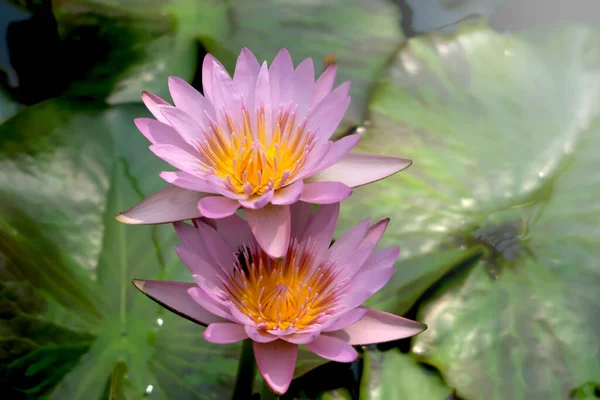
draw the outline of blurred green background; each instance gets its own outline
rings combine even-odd
[[[352,103],[338,136],[358,131],[363,137],[356,150],[413,159],[411,168],[387,180],[359,189],[343,205],[338,233],[366,217],[393,219],[381,245],[402,247],[393,280],[368,305],[426,322],[430,329],[415,338],[362,349],[361,359],[350,365],[327,363],[304,352],[287,398],[410,400],[600,399],[600,5],[596,1],[486,0],[144,0],[103,1],[77,0],[0,2],[0,283],[0,392],[5,399],[229,399],[240,346],[210,346],[202,339],[201,328],[166,311],[133,289],[131,278],[189,280],[171,247],[177,242],[171,226],[127,227],[112,217],[165,185],[157,174],[168,166],[149,152],[145,138],[134,128],[132,118],[150,116],[140,102],[140,92],[147,89],[167,98],[167,76],[181,76],[201,90],[200,60],[210,51],[231,70],[243,45],[269,62],[281,47],[289,48],[295,63],[312,56],[318,71],[334,59],[340,69],[337,83],[352,80]]]

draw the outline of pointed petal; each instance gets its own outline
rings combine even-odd
[[[220,68],[221,70],[226,71],[226,70],[220,62],[210,54],[207,54],[203,60],[202,73],[202,86],[204,94],[206,98],[212,101],[214,98],[214,93],[213,82],[215,70]]]
[[[331,65],[320,76],[315,83],[313,96],[310,107],[313,108],[319,104],[332,90],[334,84],[337,71],[337,65]]]
[[[315,81],[314,76],[314,66],[311,58],[307,58],[301,62],[293,73],[287,89],[293,97],[290,98],[297,107],[296,114],[298,121],[302,121],[306,117],[313,95],[313,90]]]
[[[367,218],[354,226],[340,236],[333,245],[329,248],[330,259],[333,260],[344,256],[344,254],[351,253],[358,249],[368,230],[370,222],[370,218]]]
[[[413,336],[422,332],[428,327],[425,324],[381,311],[367,308],[367,312],[363,318],[354,324],[350,325],[343,329],[337,331],[326,333],[326,335],[339,338],[347,342],[352,345],[362,345],[392,341]]]
[[[352,362],[356,360],[358,356],[358,354],[354,348],[344,340],[329,336],[322,335],[314,341],[303,345],[316,354],[322,357],[333,361],[342,362]]]
[[[354,298],[354,301],[347,307],[351,308],[362,304],[369,298],[389,282],[395,269],[391,267],[375,269],[364,272],[360,272],[354,275],[352,282],[352,294],[349,294],[350,298]]]
[[[284,256],[287,251],[289,244],[291,219],[289,206],[277,206],[269,204],[262,208],[254,210],[250,209],[244,209],[246,217],[255,238],[263,250],[273,258],[278,258]]]
[[[198,203],[198,207],[202,215],[207,218],[216,219],[227,217],[233,215],[240,206],[239,202],[222,196],[205,196]]]
[[[186,172],[180,171],[172,172],[168,171],[164,171],[159,174],[162,179],[171,184],[179,187],[183,189],[207,193],[216,193],[216,191],[210,183],[203,179],[199,177]]]
[[[145,280],[132,280],[135,287],[147,296],[167,309],[191,321],[205,326],[212,323],[226,321],[208,311],[202,307],[190,297],[187,290],[197,285],[190,283],[167,281]]]
[[[234,86],[238,92],[244,96],[247,100],[251,94],[250,91],[256,81],[259,74],[260,66],[254,54],[247,48],[243,48],[241,51],[236,63],[233,79]]]
[[[291,238],[302,238],[304,234],[312,219],[313,215],[312,208],[313,206],[309,203],[299,201],[290,206],[291,220]]]
[[[385,249],[374,253],[367,259],[361,273],[376,270],[393,267],[394,264],[399,256],[400,250],[397,246],[392,248]]]
[[[184,80],[178,77],[172,76],[168,80],[169,91],[176,107],[180,109],[194,119],[199,126],[204,126],[206,122],[203,111],[206,111],[212,118],[214,115],[214,110],[212,104],[199,92]]]
[[[349,153],[356,145],[360,141],[361,137],[359,134],[352,134],[354,135],[349,135],[342,138],[333,143],[331,147],[324,157],[318,165],[314,170],[315,173],[326,169],[330,167],[338,162]]]
[[[195,285],[186,290],[194,301],[208,311],[226,320],[233,322],[233,319],[229,313],[223,307],[223,306],[215,302],[207,293],[207,291]]]
[[[254,351],[258,367],[265,381],[273,391],[279,394],[285,393],[289,387],[293,376],[298,353],[298,345],[288,343],[282,340],[277,340],[269,343],[262,343],[254,342]]]
[[[222,268],[229,273],[233,271],[233,264],[235,261],[235,254],[230,249],[223,239],[223,238],[214,228],[203,222],[197,220],[196,224],[207,251],[211,258]]]
[[[289,52],[285,49],[281,49],[271,64],[269,69],[271,93],[271,97],[273,109],[277,109],[281,106],[286,106],[285,101],[285,93],[283,93],[286,84],[289,80],[294,71],[293,63]]]
[[[277,205],[289,205],[297,202],[299,199],[302,193],[304,185],[302,180],[299,180],[283,188],[277,189],[275,192],[271,203]]]
[[[212,343],[225,344],[237,342],[248,338],[243,326],[234,323],[223,322],[219,323],[213,323],[209,325],[203,333],[203,337],[208,341]]]
[[[230,302],[228,306],[229,311],[230,313],[237,323],[246,326],[246,325],[253,326],[255,325],[254,321],[240,311],[234,303]]]
[[[169,106],[160,106],[158,107],[169,123],[189,146],[196,149],[203,138],[201,127],[195,119],[180,108]],[[191,154],[195,154],[198,152],[193,152]]]
[[[368,231],[362,243],[371,242],[378,243],[381,238],[386,230],[390,221],[389,217],[385,219],[381,220],[370,226]]]
[[[349,154],[331,167],[312,176],[306,180],[311,182],[332,181],[342,182],[350,187],[356,187],[380,180],[396,173],[406,168],[411,165],[412,161],[399,158],[360,154]]]
[[[153,144],[169,144],[178,147],[191,154],[195,152],[195,150],[187,144],[173,127],[169,125],[150,118],[138,118],[134,120],[136,126],[145,137]]]
[[[202,254],[196,251],[199,248],[204,248],[203,241],[198,230],[193,226],[187,223],[183,222],[174,222],[173,225],[176,233],[182,245],[189,250],[196,252],[198,254]]]
[[[152,152],[157,156],[173,166],[187,173],[194,174],[200,165],[199,159],[195,156],[175,146],[167,144],[154,144],[149,147]]]
[[[306,229],[302,237],[302,241],[308,240],[309,238],[315,242],[315,258],[314,263],[317,264],[324,260],[327,255],[327,249],[328,249],[334,234],[335,226],[339,215],[340,205],[338,202],[333,204],[320,206],[313,215],[310,223]]]
[[[334,320],[332,324],[329,324],[321,331],[326,332],[335,331],[344,328],[357,322],[364,317],[367,311],[365,308],[360,307],[348,311],[340,316]]]
[[[153,93],[144,91],[142,94],[142,100],[148,109],[157,120],[163,123],[168,123],[160,111],[158,107],[160,105],[171,105],[163,99]]]
[[[350,98],[348,92],[350,86],[350,82],[344,82],[332,92],[321,102],[316,107],[309,115],[309,121],[307,126],[311,130],[318,130],[319,142],[326,142],[336,130],[342,119],[350,103]]]
[[[300,197],[300,201],[316,204],[330,204],[339,202],[345,199],[351,195],[352,189],[343,183],[331,181],[329,182],[316,182],[304,184],[303,191]]]
[[[252,234],[247,222],[239,216],[234,214],[232,216],[216,220],[216,228],[222,238],[233,252],[238,252],[241,246],[250,244],[252,238]]]
[[[197,206],[198,201],[207,194],[204,193],[186,190],[175,186],[169,185],[169,186],[151,195],[127,211],[122,212],[115,217],[119,222],[130,224],[154,224],[167,223],[195,218],[197,218],[201,216]]]
[[[202,277],[212,286],[222,287],[222,284],[218,277],[223,275],[220,269],[216,268],[214,264],[207,260],[201,255],[191,249],[188,249],[184,247],[175,246],[175,250],[183,264],[185,265],[192,275],[198,275]]]
[[[270,78],[266,61],[261,68],[257,78],[254,96],[254,108],[265,116],[261,119],[257,118],[257,121],[262,121],[261,125],[257,125],[259,139],[264,140],[265,143],[271,143],[272,135],[272,104],[271,97]]]

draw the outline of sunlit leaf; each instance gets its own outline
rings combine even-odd
[[[357,150],[414,159],[412,168],[382,182],[357,190],[341,209],[347,225],[367,216],[393,218],[382,244],[400,246],[403,251],[397,268],[410,268],[413,258],[446,253],[453,249],[485,248],[485,255],[475,264],[461,269],[442,282],[420,308],[417,318],[430,326],[428,330],[414,339],[412,350],[422,360],[437,367],[447,381],[464,398],[479,398],[483,392],[491,399],[565,399],[572,390],[600,376],[600,305],[596,290],[600,285],[600,211],[600,176],[596,173],[600,160],[600,69],[597,61],[600,54],[600,33],[587,27],[571,26],[541,30],[514,36],[499,34],[484,27],[466,28],[452,37],[430,36],[411,40],[399,51],[370,100],[372,126]]]
[[[366,400],[404,399],[409,400],[445,400],[451,393],[451,389],[446,386],[435,372],[427,369],[408,355],[400,353],[396,348],[385,352],[371,351],[365,352],[363,373],[361,381],[360,398]]]

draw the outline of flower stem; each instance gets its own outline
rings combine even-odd
[[[253,350],[253,343],[249,338],[243,341],[238,367],[236,380],[232,399],[234,400],[251,399],[253,392],[253,385],[256,371],[256,367]]]

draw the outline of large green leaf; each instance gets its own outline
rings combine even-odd
[[[597,381],[600,373],[600,298],[596,295],[600,286],[600,178],[597,172],[600,159],[600,33],[587,27],[567,26],[550,31],[542,30],[517,36],[501,35],[484,27],[466,28],[451,37],[429,36],[409,41],[396,56],[370,101],[372,127],[359,146],[359,150],[411,158],[416,162],[408,171],[356,192],[344,205],[341,213],[347,225],[368,215],[393,218],[383,244],[399,245],[403,250],[397,269],[410,268],[413,258],[484,246],[485,256],[445,278],[420,308],[418,319],[428,324],[429,329],[414,339],[412,350],[423,360],[436,366],[460,396],[469,399],[562,399],[588,381]]]
[[[445,386],[438,375],[422,366],[409,355],[400,353],[396,348],[386,352],[372,351],[366,351],[364,357],[364,366],[360,391],[360,399],[371,400],[401,399],[406,400],[445,400],[451,393],[451,389]]]
[[[189,274],[177,259],[172,247],[177,241],[171,226],[128,226],[114,221],[114,215],[165,185],[157,175],[166,165],[148,151],[146,141],[133,125],[132,117],[147,115],[142,106],[94,107],[53,99],[31,107],[0,126],[0,248],[2,281],[13,282],[0,291],[0,305],[9,316],[0,320],[0,348],[12,350],[0,355],[6,367],[6,386],[35,398],[55,386],[51,396],[56,399],[99,399],[105,393],[134,398],[152,392],[153,397],[184,399],[224,398],[230,396],[240,345],[213,346],[204,341],[201,327],[163,309],[137,291],[131,283],[132,278],[190,280]],[[40,304],[31,312],[22,304],[29,297],[9,295],[21,287],[32,288]],[[324,363],[323,358],[301,356],[298,375]],[[36,366],[32,372],[23,367],[32,360]]]

